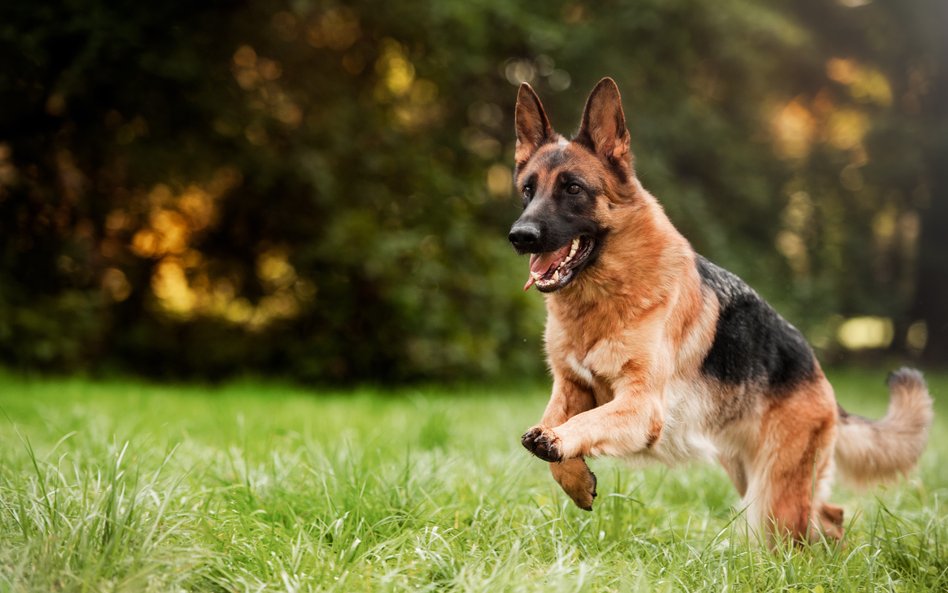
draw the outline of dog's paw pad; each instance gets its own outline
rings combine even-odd
[[[524,447],[541,459],[548,462],[558,462],[562,460],[562,455],[558,446],[558,439],[552,431],[543,427],[538,426],[532,428],[523,435],[521,441]]]

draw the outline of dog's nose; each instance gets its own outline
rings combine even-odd
[[[517,250],[521,252],[535,252],[538,248],[540,240],[540,230],[538,226],[532,223],[516,223],[511,229],[508,237],[510,241]]]

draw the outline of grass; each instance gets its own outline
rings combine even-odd
[[[593,514],[572,507],[541,463],[521,449],[517,436],[540,416],[546,395],[543,387],[457,390],[437,389],[316,393],[277,384],[240,383],[213,388],[74,379],[30,380],[0,374],[0,591],[583,591],[946,591],[948,586],[948,470],[940,460],[948,457],[948,375],[929,376],[937,407],[935,430],[919,470],[904,482],[860,493],[837,487],[834,499],[848,511],[845,546],[820,546],[771,553],[744,542],[733,508],[738,499],[721,471],[713,466],[633,469],[605,460],[593,461],[601,492]],[[832,372],[842,404],[855,413],[881,416],[887,403],[882,373]]]

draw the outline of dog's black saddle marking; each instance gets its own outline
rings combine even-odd
[[[697,268],[703,283],[715,293],[720,303],[720,309],[714,341],[702,365],[702,371],[726,384],[752,383],[764,386],[769,395],[782,395],[792,387],[813,377],[815,373],[815,357],[810,347],[800,332],[783,318],[740,278],[698,255]]]

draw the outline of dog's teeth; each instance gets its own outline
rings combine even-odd
[[[553,277],[553,281],[556,282],[557,282],[560,280],[560,276],[559,269],[557,269],[554,273]]]

